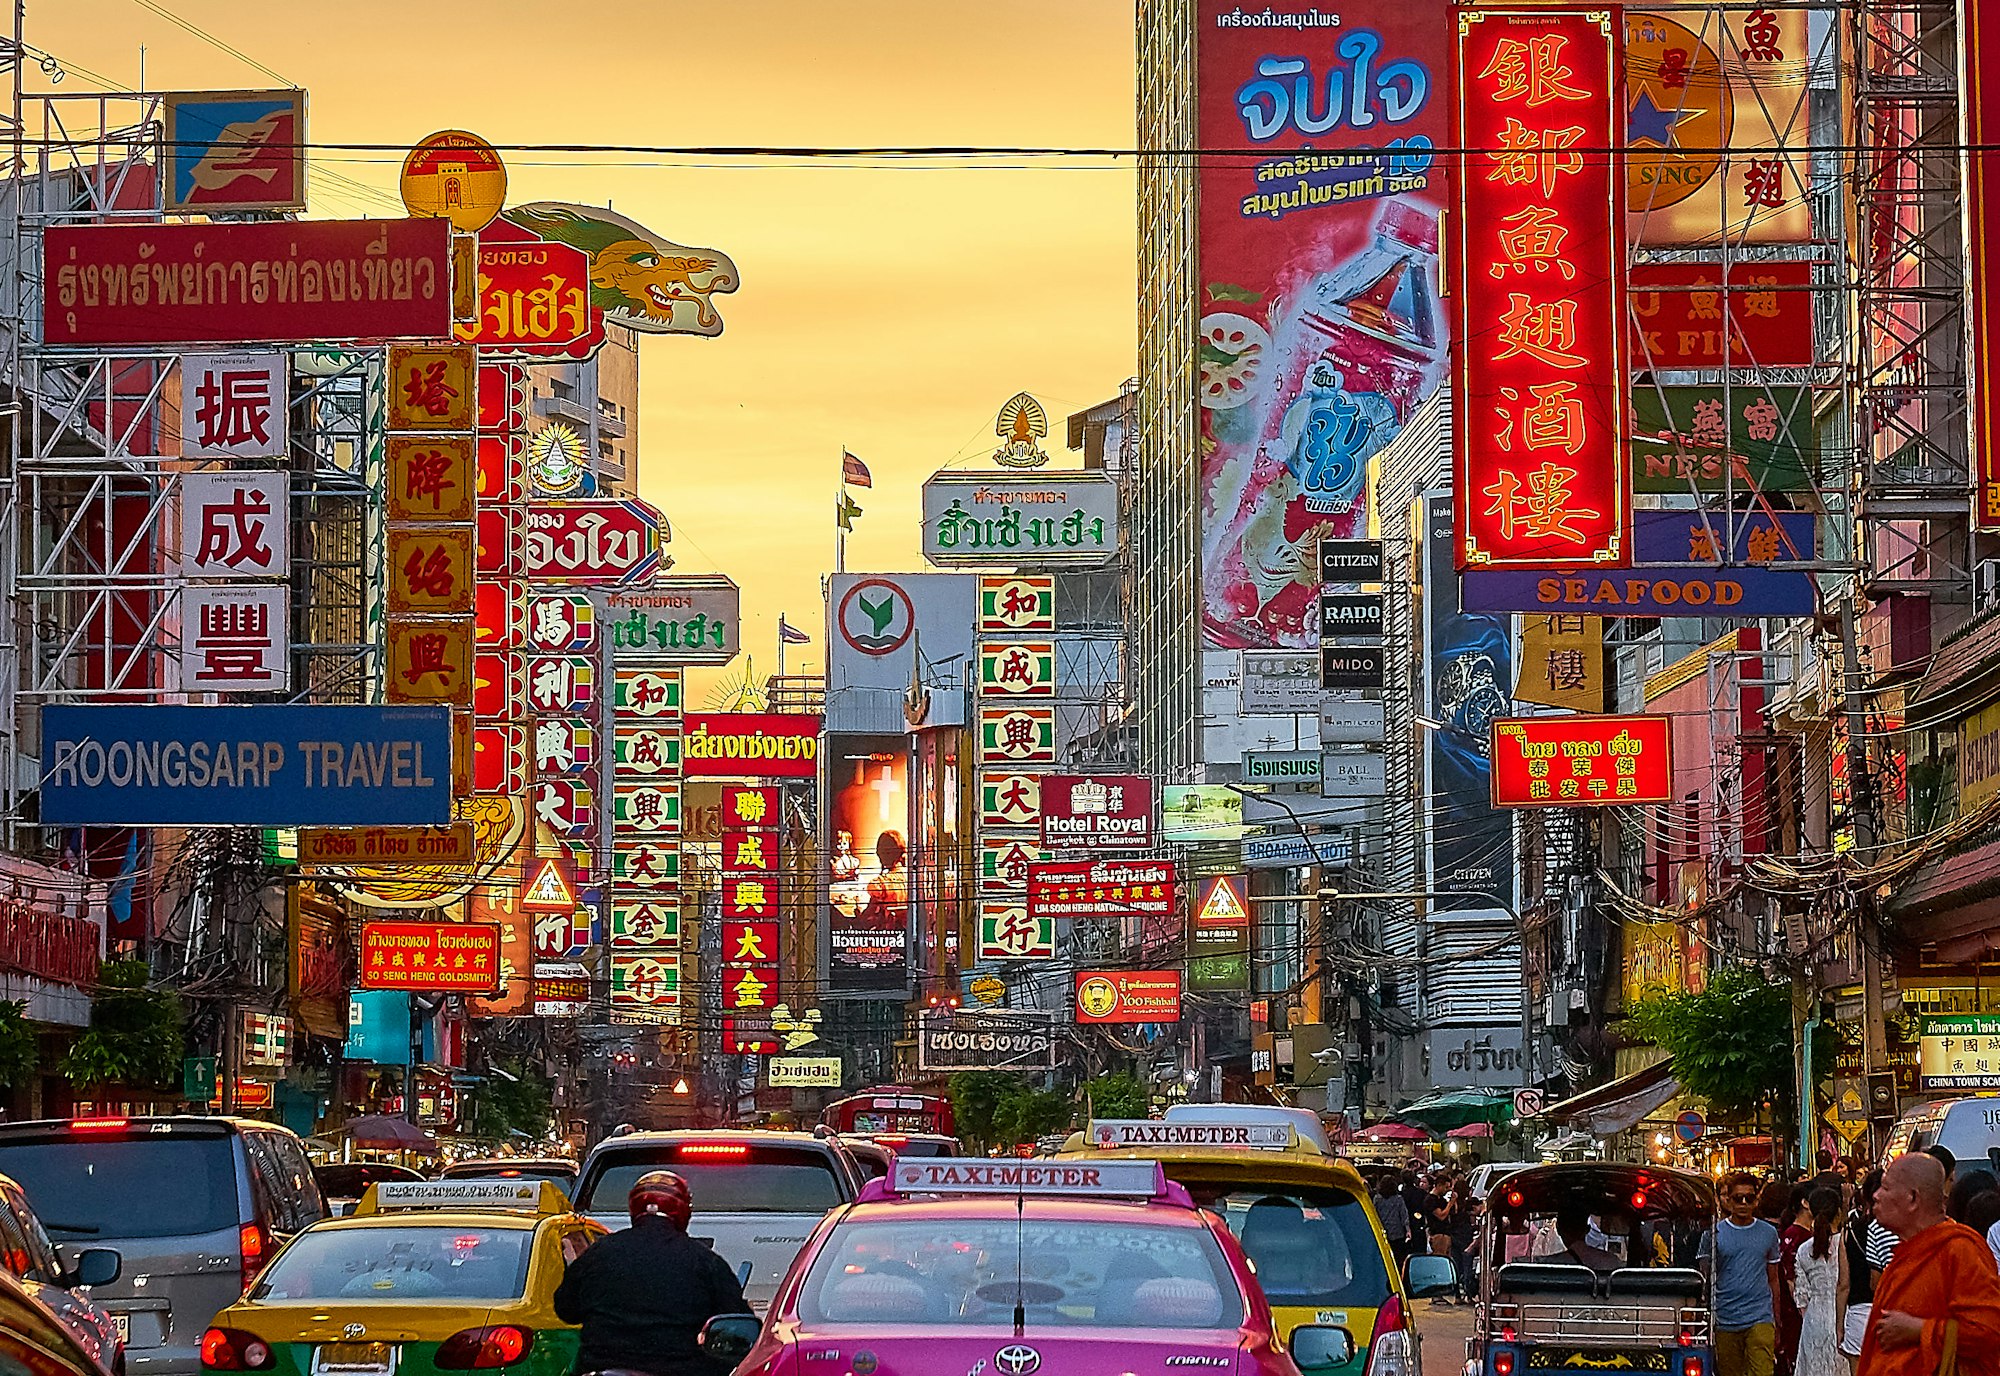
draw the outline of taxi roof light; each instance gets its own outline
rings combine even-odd
[[[1113,1198],[1146,1199],[1193,1208],[1193,1200],[1184,1187],[1168,1179],[1158,1160],[1102,1160],[1082,1161],[991,1158],[899,1157],[889,1175],[869,1182],[860,1199],[871,1203],[917,1194],[1033,1196],[1043,1198]]]
[[[523,1213],[539,1215],[553,1215],[571,1212],[570,1201],[554,1181],[523,1178],[509,1181],[480,1180],[382,1181],[368,1185],[348,1217],[423,1210]]]
[[[1301,1145],[1294,1128],[1288,1123],[1173,1122],[1148,1119],[1092,1119],[1085,1131],[1085,1145],[1101,1148],[1142,1147],[1214,1146],[1269,1150],[1289,1150]]]

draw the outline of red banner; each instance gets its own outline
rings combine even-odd
[[[85,919],[56,913],[13,901],[0,909],[0,969],[12,970],[58,983],[86,989],[96,986],[103,935],[97,925]]]
[[[1981,529],[2000,529],[2000,283],[2000,261],[1995,258],[1993,240],[2000,232],[2000,31],[2000,5],[1993,0],[1963,0],[1958,35],[1963,49],[1964,76],[1959,85],[1967,147],[1964,198],[1966,220],[1972,356],[1965,371],[1973,392],[1970,419],[1980,487],[1974,520]]]
[[[1173,917],[1177,910],[1176,863],[1163,860],[1104,860],[1037,863],[1028,865],[1027,906],[1030,917],[1061,919],[1086,918]]]
[[[780,799],[774,787],[732,787],[722,789],[721,808],[725,824],[720,843],[723,1010],[733,1018],[764,1013],[779,1003],[778,978],[782,910],[778,875]]]
[[[1107,1023],[1174,1023],[1181,1019],[1181,973],[1175,969],[1143,970],[1078,971],[1075,976],[1075,1016],[1078,1024]]]
[[[685,777],[746,777],[813,778],[817,769],[821,717],[801,714],[757,713],[689,713],[684,717],[683,764]]]
[[[1465,9],[1460,11],[1457,146],[1477,151],[1464,157],[1452,277],[1455,320],[1453,358],[1456,561],[1459,567],[1546,567],[1630,562],[1631,478],[1626,445],[1623,197],[1624,155],[1605,151],[1622,143],[1621,84],[1614,35],[1621,32],[1618,10],[1509,12]]]
[[[1492,724],[1491,797],[1495,807],[1601,806],[1665,803],[1674,799],[1670,717],[1656,715],[1605,715],[1499,719]]]
[[[490,993],[499,989],[501,928],[499,924],[413,921],[374,921],[363,924],[358,973],[361,989]]]
[[[1815,360],[1811,282],[1814,265],[1806,262],[1732,263],[1726,281],[1720,265],[1695,263],[1630,267],[1630,366],[1634,369],[1718,369],[1726,367],[1811,366]]]
[[[449,224],[441,219],[55,226],[44,233],[44,336],[51,345],[244,343],[275,343],[448,337],[451,331]]]

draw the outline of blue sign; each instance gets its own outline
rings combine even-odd
[[[410,1055],[410,995],[403,991],[354,990],[349,993],[348,1030],[343,1053],[345,1059],[391,1065],[408,1065]]]
[[[239,826],[446,825],[451,819],[451,730],[449,709],[441,706],[287,705],[224,706],[50,706],[44,709],[40,821],[53,826]]]
[[[1538,571],[1467,570],[1462,574],[1461,605],[1465,612],[1580,613],[1615,616],[1743,618],[1810,615],[1817,609],[1816,586],[1810,573],[1767,565],[1806,562],[1816,558],[1814,515],[1800,512],[1636,511],[1633,567]],[[1726,565],[1719,554],[1725,547],[1731,551]]]

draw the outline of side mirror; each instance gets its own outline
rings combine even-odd
[[[704,1354],[732,1367],[748,1354],[761,1333],[761,1322],[753,1316],[733,1314],[713,1316],[705,1323],[698,1336],[698,1345]]]
[[[1342,1367],[1350,1363],[1356,1355],[1356,1344],[1350,1329],[1328,1325],[1303,1325],[1294,1329],[1290,1336],[1290,1356],[1301,1372],[1312,1372]]]
[[[1410,1255],[1405,1266],[1405,1288],[1411,1298],[1422,1298],[1450,1292],[1456,1286],[1457,1272],[1450,1258],[1424,1253]]]
[[[117,1280],[122,1271],[122,1255],[117,1249],[99,1248],[86,1248],[80,1252],[70,1274],[70,1284],[77,1286],[89,1286],[108,1285]]]

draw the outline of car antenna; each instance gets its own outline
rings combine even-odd
[[[1018,1339],[1024,1337],[1025,1319],[1023,1264],[1024,1238],[1024,1212],[1025,1192],[1021,1191],[1017,1193],[1017,1247],[1016,1270],[1016,1301],[1013,1313],[1013,1325],[1014,1337]]]

